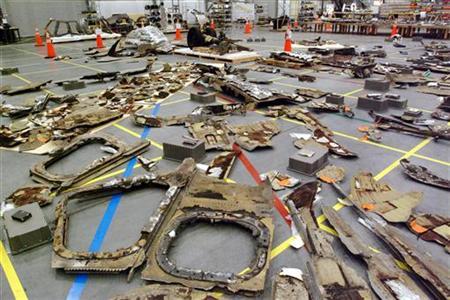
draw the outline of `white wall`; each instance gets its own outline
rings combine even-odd
[[[152,2],[151,1],[137,0],[95,0],[95,6],[102,16],[107,17],[111,16],[114,13],[126,13],[133,17],[132,15],[144,15],[145,11],[144,7]],[[189,23],[195,23],[195,17],[189,12],[193,9],[196,9],[200,11],[204,11],[205,4],[204,0],[180,0],[180,10],[184,17],[186,17]],[[167,8],[172,7],[172,0],[165,0],[163,5]],[[158,0],[157,3],[162,3]]]
[[[19,28],[22,36],[33,36],[35,28],[39,28],[42,32],[44,27],[50,18],[78,20],[81,16],[81,11],[86,10],[86,0],[4,0],[4,12],[6,12],[8,16],[8,20],[10,24]]]

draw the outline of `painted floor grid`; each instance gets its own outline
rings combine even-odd
[[[312,87],[344,95],[346,103],[355,111],[355,119],[349,119],[337,114],[317,114],[318,119],[333,130],[336,140],[346,148],[358,154],[358,159],[346,159],[330,156],[330,163],[346,168],[346,176],[341,186],[348,191],[351,177],[360,171],[370,171],[378,181],[386,182],[399,191],[420,191],[424,193],[424,201],[414,210],[421,213],[435,213],[450,217],[449,193],[444,190],[415,182],[402,172],[399,162],[403,157],[428,168],[441,177],[450,178],[449,141],[425,139],[394,132],[383,132],[382,144],[361,140],[362,134],[356,129],[362,125],[373,123],[367,112],[356,108],[357,97],[368,93],[363,88],[365,80],[350,78],[347,74],[339,75],[305,69],[299,72],[317,77],[316,82],[308,83],[280,75],[249,71],[247,78],[272,79],[271,88],[290,92],[300,87]],[[10,254],[5,235],[3,232],[0,244],[0,299],[106,299],[126,292],[144,284],[137,271],[132,281],[127,283],[126,274],[101,274],[75,275],[51,269],[52,244],[47,244],[14,256]],[[110,200],[71,216],[68,247],[79,250],[112,250],[130,245],[138,238],[141,228],[158,204],[165,191],[156,187],[132,192]],[[129,70],[145,66],[147,58],[125,58],[118,61],[102,63],[87,59],[81,50],[95,45],[95,41],[54,45],[58,55],[70,55],[72,60],[56,61],[45,59],[45,47],[35,47],[31,44],[15,44],[0,47],[0,67],[19,67],[20,73],[0,77],[0,84],[16,86],[34,81],[71,79],[96,72]],[[224,270],[239,273],[251,262],[254,247],[246,233],[235,228],[198,226],[185,231],[178,239],[172,254],[175,261],[182,266],[212,270]],[[322,185],[319,202],[315,204],[317,220],[321,228],[330,234],[336,254],[356,270],[367,280],[365,263],[350,254],[337,238],[333,237],[336,233],[321,213],[320,206],[333,206],[350,226],[356,230],[374,251],[389,252],[380,240],[358,222],[358,216],[352,209],[344,207],[337,202],[337,195],[330,185]],[[275,169],[306,182],[315,179],[287,170],[288,158],[296,151],[290,133],[309,133],[302,122],[280,117],[277,121],[282,131],[272,139],[274,147],[270,149],[258,149],[244,154],[259,174]],[[162,144],[168,137],[187,135],[187,129],[182,127],[153,128],[149,130],[136,126],[130,118],[124,118],[104,126],[100,130],[130,144],[141,138],[149,139],[153,144],[143,156],[159,159],[158,169],[173,170],[178,163],[162,159]],[[296,250],[290,247],[291,231],[281,214],[274,208],[273,213],[275,228],[270,268],[266,281],[265,292],[256,299],[271,299],[272,278],[283,267],[297,267],[305,270],[303,257],[307,255],[304,249]],[[19,187],[32,183],[29,173],[30,167],[47,157],[10,151],[3,148],[0,152],[0,198],[4,199]],[[424,52],[421,45],[408,39],[404,40],[408,56],[399,54],[399,50],[379,36],[367,36],[322,34],[323,38],[346,44],[358,45],[358,50],[371,49],[376,45],[383,45],[388,55],[379,61],[405,63],[407,57],[418,57]],[[191,112],[199,104],[189,101],[189,94],[195,87],[189,86],[150,108],[145,112],[161,116],[179,115]],[[60,173],[70,172],[101,155],[99,147],[92,145],[81,149],[55,165],[54,170]],[[256,28],[252,37],[265,37],[267,41],[262,43],[242,43],[266,57],[272,50],[282,50],[284,34]],[[408,99],[408,106],[422,110],[426,117],[439,103],[437,96],[417,92],[412,87],[406,90],[391,90]],[[448,255],[440,245],[418,239],[403,226],[398,226],[409,240],[448,270],[450,266]],[[111,179],[145,173],[138,163],[132,160],[106,174],[83,184],[89,185]],[[230,180],[240,183],[256,185],[255,174],[241,161],[237,160],[229,176]],[[43,93],[65,94],[61,87],[51,87],[42,91],[14,96],[3,96],[1,100],[13,104],[20,104]],[[260,110],[248,112],[245,116],[230,116],[227,120],[232,124],[243,124],[267,119]],[[115,82],[88,84],[85,89],[73,91],[81,95],[96,94],[109,87],[114,86]],[[159,55],[154,70],[166,62],[187,61],[199,61],[195,58],[176,55]],[[59,197],[52,204],[42,208],[48,220],[54,219],[54,207]],[[293,32],[293,40],[317,38],[318,34]],[[227,33],[233,38],[242,38],[242,28],[235,28]],[[202,163],[207,165],[219,151],[208,152]],[[401,110],[390,109],[385,114],[400,114]],[[7,124],[10,119],[1,117],[1,124]],[[228,101],[219,95],[217,101]],[[278,192],[280,197],[289,191]],[[239,65],[245,67],[254,63]],[[238,299],[247,297],[233,296]]]

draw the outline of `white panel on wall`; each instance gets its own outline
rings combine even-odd
[[[249,19],[247,20],[254,21],[255,17],[255,7],[253,3],[234,2],[232,5],[232,20],[234,21],[240,18]]]
[[[81,11],[86,10],[86,0],[5,0],[5,10],[8,16],[9,23],[19,28],[22,36],[32,36],[36,27],[40,29],[41,33],[49,18],[71,20],[79,20],[81,17]]]
[[[96,0],[95,4],[97,11],[103,16],[107,18],[113,14],[122,13],[126,13],[133,17],[133,15],[145,15],[145,5],[149,5],[152,1],[146,0],[147,1],[141,0]],[[193,8],[203,12],[205,7],[204,0],[180,0],[180,11],[190,24],[195,22],[195,18],[190,12]],[[164,5],[167,9],[172,7],[172,0],[164,0],[166,1],[157,1],[158,4],[164,2]],[[175,5],[178,1],[174,1]]]

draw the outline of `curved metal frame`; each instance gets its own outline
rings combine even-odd
[[[174,276],[194,280],[202,280],[228,283],[238,280],[246,280],[255,276],[262,271],[268,259],[268,249],[270,242],[270,233],[268,228],[259,220],[249,215],[235,213],[231,214],[202,210],[187,213],[174,220],[170,227],[167,228],[158,246],[156,258],[158,265],[167,273]],[[249,271],[242,274],[237,274],[230,272],[216,272],[190,269],[188,268],[178,267],[168,258],[169,250],[176,237],[169,234],[171,231],[179,232],[179,229],[184,227],[188,224],[201,223],[199,222],[214,223],[227,223],[239,226],[251,232],[255,238],[257,246],[256,250],[255,257],[249,267]]]

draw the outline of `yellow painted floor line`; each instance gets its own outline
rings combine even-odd
[[[115,176],[123,174],[125,172],[125,168],[109,173],[105,174],[83,183],[79,185],[67,190],[66,192],[82,187],[86,187],[87,186],[103,180],[108,179]],[[152,160],[157,161],[162,160],[162,156],[158,156],[160,157],[156,157],[149,160]],[[139,164],[135,164],[133,168],[134,169],[140,168],[142,166]]]
[[[410,157],[414,155],[414,153],[418,151],[427,145],[432,139],[430,138],[425,140],[424,140],[416,146],[409,151],[405,153],[402,157],[393,162],[393,163],[377,174],[374,178],[377,181],[381,179],[394,169],[394,168],[398,166],[401,159]],[[326,221],[326,218],[323,214],[318,217],[317,216],[317,221],[320,225],[321,224]],[[338,211],[344,207],[346,207],[340,203],[336,203],[333,207],[336,211]]]
[[[133,136],[139,138],[141,138],[141,135],[134,131],[129,129],[126,127],[119,124],[113,124],[113,126]]]
[[[337,131],[333,131],[334,135],[340,136],[356,141],[378,147],[404,154],[406,154],[409,152],[404,150],[390,146],[379,143],[377,143],[370,141],[361,140],[360,138],[350,135]],[[436,159],[422,155],[414,153],[408,156],[409,157],[414,157],[426,160],[440,164],[448,166],[450,166],[450,162],[448,162]],[[306,126],[303,122],[284,117],[281,117],[282,120],[293,123],[303,126]],[[260,111],[255,111],[256,113],[264,115],[264,112]]]
[[[119,124],[113,124],[113,126],[135,137],[140,138],[141,138],[140,134],[126,127]],[[163,146],[157,142],[151,139],[147,139],[151,141],[151,145],[156,147],[157,148],[162,150],[163,148]]]
[[[418,151],[424,147],[432,141],[432,138],[427,138],[413,148],[401,157],[395,161],[375,176],[374,179],[378,181],[379,180],[385,176],[398,166],[401,159],[408,158]]]
[[[168,103],[161,104],[161,106],[167,106],[179,103],[185,102],[191,99],[189,98],[182,98],[184,99],[175,100],[171,102],[166,102]]]
[[[271,250],[269,260],[270,261],[275,258],[280,254],[290,247],[290,245],[292,241],[294,238],[293,237],[289,237],[289,238]],[[210,294],[216,298],[220,298],[225,294],[221,292],[215,292]],[[249,271],[249,268],[247,268],[238,273],[240,275],[241,275]]]
[[[22,81],[24,81],[24,82],[29,84],[30,82],[31,84],[31,81],[21,76],[16,73],[13,73],[12,76]]]
[[[272,250],[270,254],[270,260],[272,260],[278,256],[280,254],[290,247],[291,244],[294,239],[295,238],[291,236],[286,240],[274,248]]]
[[[18,276],[8,255],[2,241],[0,241],[0,264],[2,268],[10,287],[15,299],[18,300],[24,300],[28,299],[28,298]]]
[[[91,70],[96,72],[100,72],[102,73],[107,71],[100,69],[86,65],[79,64],[71,61],[65,60],[61,60],[58,62],[60,62],[71,65],[76,66],[80,68],[83,68]]]
[[[88,69],[97,72],[105,72],[105,71],[100,69],[84,65],[68,61],[64,60],[60,60],[59,62],[75,66],[82,68]],[[19,51],[37,56],[44,58],[46,56],[29,51],[14,47],[10,47],[12,48],[18,51]]]
[[[361,88],[357,88],[359,89],[356,89],[347,93],[346,93],[342,95],[347,97],[359,92],[365,89]]]

